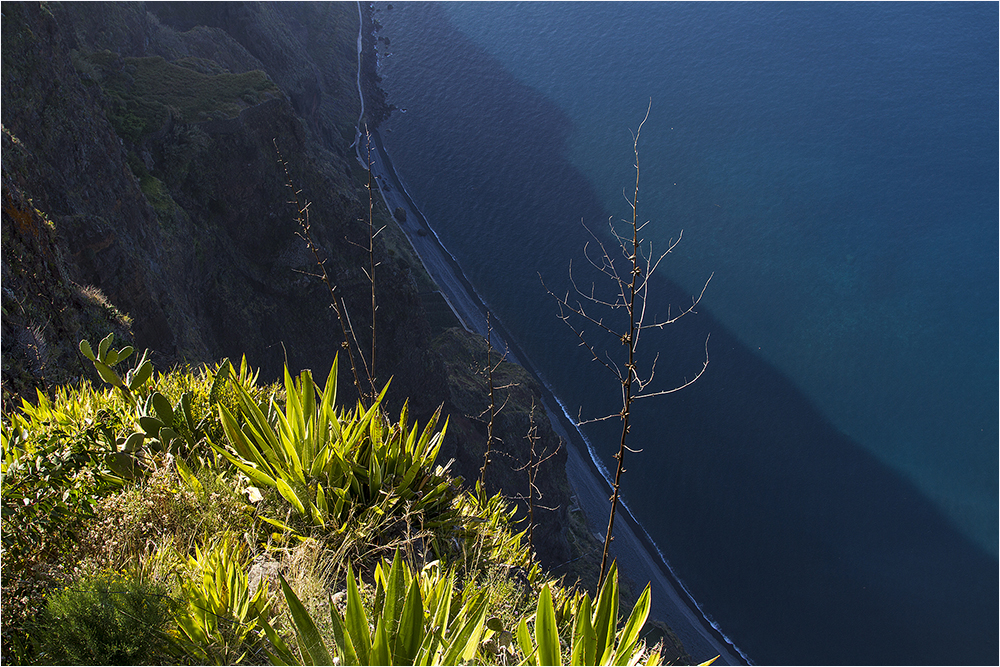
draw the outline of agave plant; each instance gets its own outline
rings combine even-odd
[[[570,665],[634,665],[641,661],[645,653],[645,644],[639,641],[639,634],[648,616],[651,598],[650,588],[648,584],[636,603],[626,623],[619,632],[616,626],[618,607],[618,575],[616,566],[613,561],[593,607],[588,594],[577,595],[571,604],[572,634],[570,645]],[[541,591],[534,621],[534,643],[525,618],[521,619],[514,634],[527,664],[542,665],[563,665],[557,622],[557,617],[549,585],[545,584]],[[653,650],[644,664],[651,665],[660,664],[660,654]]]
[[[281,578],[282,589],[291,613],[302,657],[302,664],[323,665],[450,665],[474,661],[485,628],[487,600],[486,592],[467,587],[455,600],[455,574],[453,570],[442,571],[437,560],[416,572],[403,562],[397,550],[391,565],[385,560],[375,570],[376,592],[371,617],[367,614],[352,569],[348,568],[345,612],[342,616],[331,599],[330,606],[334,640],[334,659],[310,615],[285,580]],[[285,645],[274,642],[275,658],[287,664],[298,664],[297,660]]]
[[[212,442],[213,448],[249,477],[254,484],[275,488],[297,513],[317,527],[340,526],[355,508],[378,505],[380,512],[389,513],[409,501],[430,516],[445,510],[451,500],[447,492],[452,485],[441,467],[432,470],[448,424],[435,434],[440,407],[423,430],[408,427],[408,407],[404,404],[398,423],[389,425],[380,407],[388,384],[369,409],[359,402],[353,411],[335,408],[337,363],[335,359],[324,388],[316,387],[310,370],[303,370],[295,380],[285,367],[284,380],[286,398],[283,412],[272,395],[269,405],[261,407],[239,383],[232,383],[239,397],[233,413],[222,401],[217,405],[229,447]],[[284,529],[289,527],[274,519],[264,519]]]
[[[241,545],[226,535],[204,550],[196,547],[196,554],[188,560],[193,576],[180,578],[180,586],[186,606],[177,616],[177,625],[187,650],[199,663],[222,664],[239,664],[247,658],[248,652],[258,647],[260,640],[259,630],[270,630],[266,620],[270,609],[266,580],[262,580],[258,590],[251,592],[244,568]],[[255,659],[260,656],[250,655]]]

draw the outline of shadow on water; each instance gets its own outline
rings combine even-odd
[[[750,658],[763,663],[870,664],[993,664],[998,650],[998,561],[961,535],[916,487],[835,428],[789,379],[745,346],[711,314],[711,290],[698,315],[683,319],[657,340],[665,385],[698,369],[706,334],[711,333],[709,373],[684,392],[639,405],[633,439],[646,449],[632,459],[623,490],[632,509],[706,611]],[[408,109],[388,122],[391,132],[382,136],[412,196],[474,284],[566,404],[596,414],[613,407],[616,390],[555,317],[555,308],[537,282],[539,271],[553,285],[565,286],[567,264],[579,255],[586,236],[581,218],[601,227],[608,215],[586,178],[571,165],[565,148],[571,121],[549,99],[511,77],[500,64],[452,27],[439,6],[403,3],[377,13],[402,60],[385,63],[385,83],[390,101]],[[665,279],[657,281],[655,310],[690,302],[690,294]],[[590,429],[598,454],[609,464],[615,427]],[[616,119],[622,128],[634,126],[638,119]]]
[[[997,561],[957,531],[912,483],[885,465],[830,424],[788,378],[754,354],[705,310],[670,333],[671,350],[695,350],[711,331],[710,373],[681,393],[642,407],[635,420],[645,427],[635,435],[646,451],[633,456],[624,494],[638,517],[706,609],[717,617],[726,633],[753,658],[762,662],[852,664],[988,664],[997,660]],[[659,284],[657,293],[679,304],[688,296],[674,285]],[[682,352],[660,360],[680,367]]]

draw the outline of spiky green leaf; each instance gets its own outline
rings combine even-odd
[[[535,638],[538,649],[538,665],[561,665],[560,647],[555,615],[549,586],[545,583],[541,592],[535,618]]]
[[[293,620],[304,659],[307,655],[310,663],[314,665],[333,665],[333,661],[324,643],[320,634],[308,612],[279,572],[279,578],[284,596]]]
[[[359,663],[363,665],[371,664],[370,658],[372,643],[368,622],[354,576],[353,569],[348,565],[348,589],[345,625],[347,631],[350,635],[356,651]]]

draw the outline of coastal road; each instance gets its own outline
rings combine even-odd
[[[401,207],[405,212],[405,221],[399,223],[427,272],[438,286],[443,296],[466,330],[476,333],[485,338],[487,331],[486,317],[488,306],[465,276],[455,258],[448,252],[404,189],[386,155],[378,133],[372,133],[373,147],[370,154],[372,171],[384,201],[391,214]],[[502,353],[506,352],[508,360],[523,366],[522,362],[507,345],[501,323],[492,317],[491,345]]]
[[[679,638],[690,656],[700,663],[719,654],[716,664],[743,665],[748,662],[740,658],[736,650],[708,625],[701,613],[694,609],[689,597],[677,589],[674,582],[664,573],[664,567],[659,558],[639,536],[641,529],[620,507],[615,522],[614,537],[610,553],[617,561],[619,567],[640,587],[645,580],[650,582],[652,595],[650,617],[666,623]],[[578,436],[573,438],[564,426],[564,418],[548,410],[550,420],[557,433],[568,443],[567,476],[579,504],[595,532],[605,533],[610,508],[610,487],[595,469],[584,448],[582,456]]]
[[[652,599],[650,616],[669,625],[691,656],[700,662],[720,655],[716,664],[742,665],[747,663],[723,637],[709,625],[684,592],[678,588],[653,548],[642,536],[644,532],[621,507],[616,520],[611,555],[616,558],[620,569],[636,583],[651,582]],[[390,213],[402,208],[405,212],[405,221],[400,224],[428,273],[438,286],[452,310],[466,329],[485,337],[487,306],[463,273],[457,261],[445,248],[405,190],[391,164],[377,133],[372,133],[371,169]],[[592,530],[604,534],[610,509],[610,487],[592,461],[580,434],[564,415],[555,398],[541,382],[543,389],[543,400],[553,427],[567,444],[567,477]],[[537,378],[537,373],[498,320],[494,318],[490,341],[494,348],[506,352],[508,360],[523,366]]]

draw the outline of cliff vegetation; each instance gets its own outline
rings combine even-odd
[[[485,344],[433,307],[434,287],[390,213],[378,202],[370,214],[366,171],[356,158],[358,6],[343,3],[4,3],[2,45],[3,631],[4,660],[80,663],[322,662],[325,650],[344,656],[499,663],[546,660],[655,658],[624,619],[616,636],[617,588],[599,604],[571,585],[579,579],[595,599],[599,547],[574,504],[564,471],[565,455],[540,406],[540,389],[520,367],[501,363],[494,379],[501,411],[491,420]],[[343,338],[289,203],[288,175],[310,203],[313,239],[355,325],[358,348],[367,349],[377,329],[379,354],[372,375],[385,390],[378,404],[360,403],[343,361],[335,363]],[[369,56],[361,65],[367,121],[375,124],[389,112]],[[376,312],[364,266],[377,262]],[[366,14],[362,34],[369,55],[374,27]],[[643,598],[622,579],[628,606]],[[488,432],[494,456],[481,476]],[[417,599],[432,616],[418,624]],[[368,254],[370,224],[381,230]],[[681,648],[663,654],[686,661]]]

